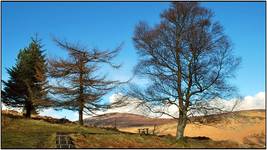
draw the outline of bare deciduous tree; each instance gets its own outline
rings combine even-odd
[[[150,81],[150,85],[145,89],[140,88],[136,86],[132,86],[123,94],[127,95],[123,98],[137,98],[143,102],[139,104],[145,107],[152,112],[167,115],[177,119],[178,123],[177,128],[176,140],[183,139],[184,135],[184,130],[186,126],[188,117],[192,112],[219,111],[222,109],[212,104],[213,99],[228,98],[234,96],[235,87],[229,84],[228,79],[234,77],[234,72],[238,66],[240,59],[233,55],[230,41],[224,33],[222,27],[219,23],[212,20],[213,13],[209,10],[200,6],[197,2],[173,2],[170,8],[161,14],[161,23],[152,27],[143,22],[139,23],[136,27],[133,39],[135,46],[140,57],[139,62],[135,69],[135,73],[143,77],[147,77]],[[170,114],[164,108],[170,105],[177,106],[177,115]]]
[[[109,92],[117,86],[121,82],[117,81],[109,80],[105,76],[99,75],[97,73],[101,67],[100,65],[107,64],[114,68],[119,68],[121,65],[116,65],[111,62],[114,57],[116,57],[122,46],[120,46],[114,50],[110,51],[106,50],[102,51],[95,49],[88,50],[88,49],[77,44],[72,44],[68,42],[62,41],[56,39],[54,40],[58,46],[64,49],[68,52],[69,58],[67,59],[49,59],[49,73],[51,78],[57,79],[55,83],[51,87],[52,94],[55,94],[59,102],[58,106],[66,109],[75,110],[79,112],[79,124],[83,126],[83,113],[92,114],[96,111],[110,107],[110,105],[104,104],[101,101],[103,96]],[[116,103],[119,105],[119,101]]]

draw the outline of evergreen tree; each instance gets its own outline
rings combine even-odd
[[[43,53],[42,46],[40,42],[37,38],[33,39],[32,40],[28,47],[21,50],[20,51],[17,58],[17,62],[15,66],[6,70],[10,76],[9,81],[3,81],[4,85],[4,88],[1,95],[2,97],[2,102],[8,106],[14,107],[21,108],[25,111],[25,117],[30,118],[32,112],[36,112],[40,108],[47,106],[51,103],[46,99],[47,94],[46,67],[45,55]]]

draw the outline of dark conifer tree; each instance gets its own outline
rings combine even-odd
[[[40,42],[37,38],[32,38],[32,40],[28,47],[21,49],[18,55],[16,65],[11,68],[7,69],[7,71],[10,77],[8,81],[3,81],[4,88],[1,95],[3,103],[8,106],[13,107],[22,108],[25,112],[25,117],[29,118],[31,117],[31,113],[36,112],[38,108],[49,106],[50,103],[46,97],[47,95],[47,88],[46,71],[47,71],[46,67],[46,63],[45,56],[43,53],[42,46]]]

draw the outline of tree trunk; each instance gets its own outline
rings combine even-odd
[[[83,125],[83,107],[80,106],[79,111],[79,125]]]
[[[182,140],[184,137],[184,131],[186,124],[184,120],[181,124],[180,121],[178,121],[177,129],[176,140]]]
[[[79,77],[79,125],[83,125],[83,115],[84,103],[83,94],[84,92],[83,81],[84,83],[83,78],[83,72],[82,74],[83,70],[83,64],[81,60],[78,61],[79,67],[79,72],[80,70],[79,74],[80,72]]]
[[[29,102],[25,107],[26,113],[25,114],[25,118],[31,118],[32,106],[31,102],[30,104]]]
[[[187,120],[186,116],[186,112],[185,114],[181,111],[179,111],[179,117],[177,127],[176,136],[176,140],[180,140],[184,139],[184,132],[186,125]]]

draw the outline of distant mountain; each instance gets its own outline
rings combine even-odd
[[[100,127],[115,127],[115,126],[119,128],[124,127],[135,127],[146,126],[161,125],[169,123],[174,124],[178,123],[177,122],[177,121],[173,119],[159,118],[152,118],[141,115],[134,114],[128,113],[109,113],[101,115],[100,115],[84,119],[84,124],[86,125]],[[233,118],[239,116],[239,114],[251,113],[255,112],[256,113],[265,113],[265,110],[241,110],[243,111],[238,111],[219,114],[210,115],[203,117],[202,116],[190,117],[190,120],[197,123],[205,123],[203,124],[212,123],[217,123],[225,119],[226,118]]]
[[[85,125],[101,127],[115,127],[116,124],[116,127],[131,127],[144,126],[161,125],[163,124],[175,122],[175,120],[171,119],[155,118],[151,118],[144,116],[135,114],[125,113],[109,113],[101,115],[100,115],[84,119],[84,123]]]

